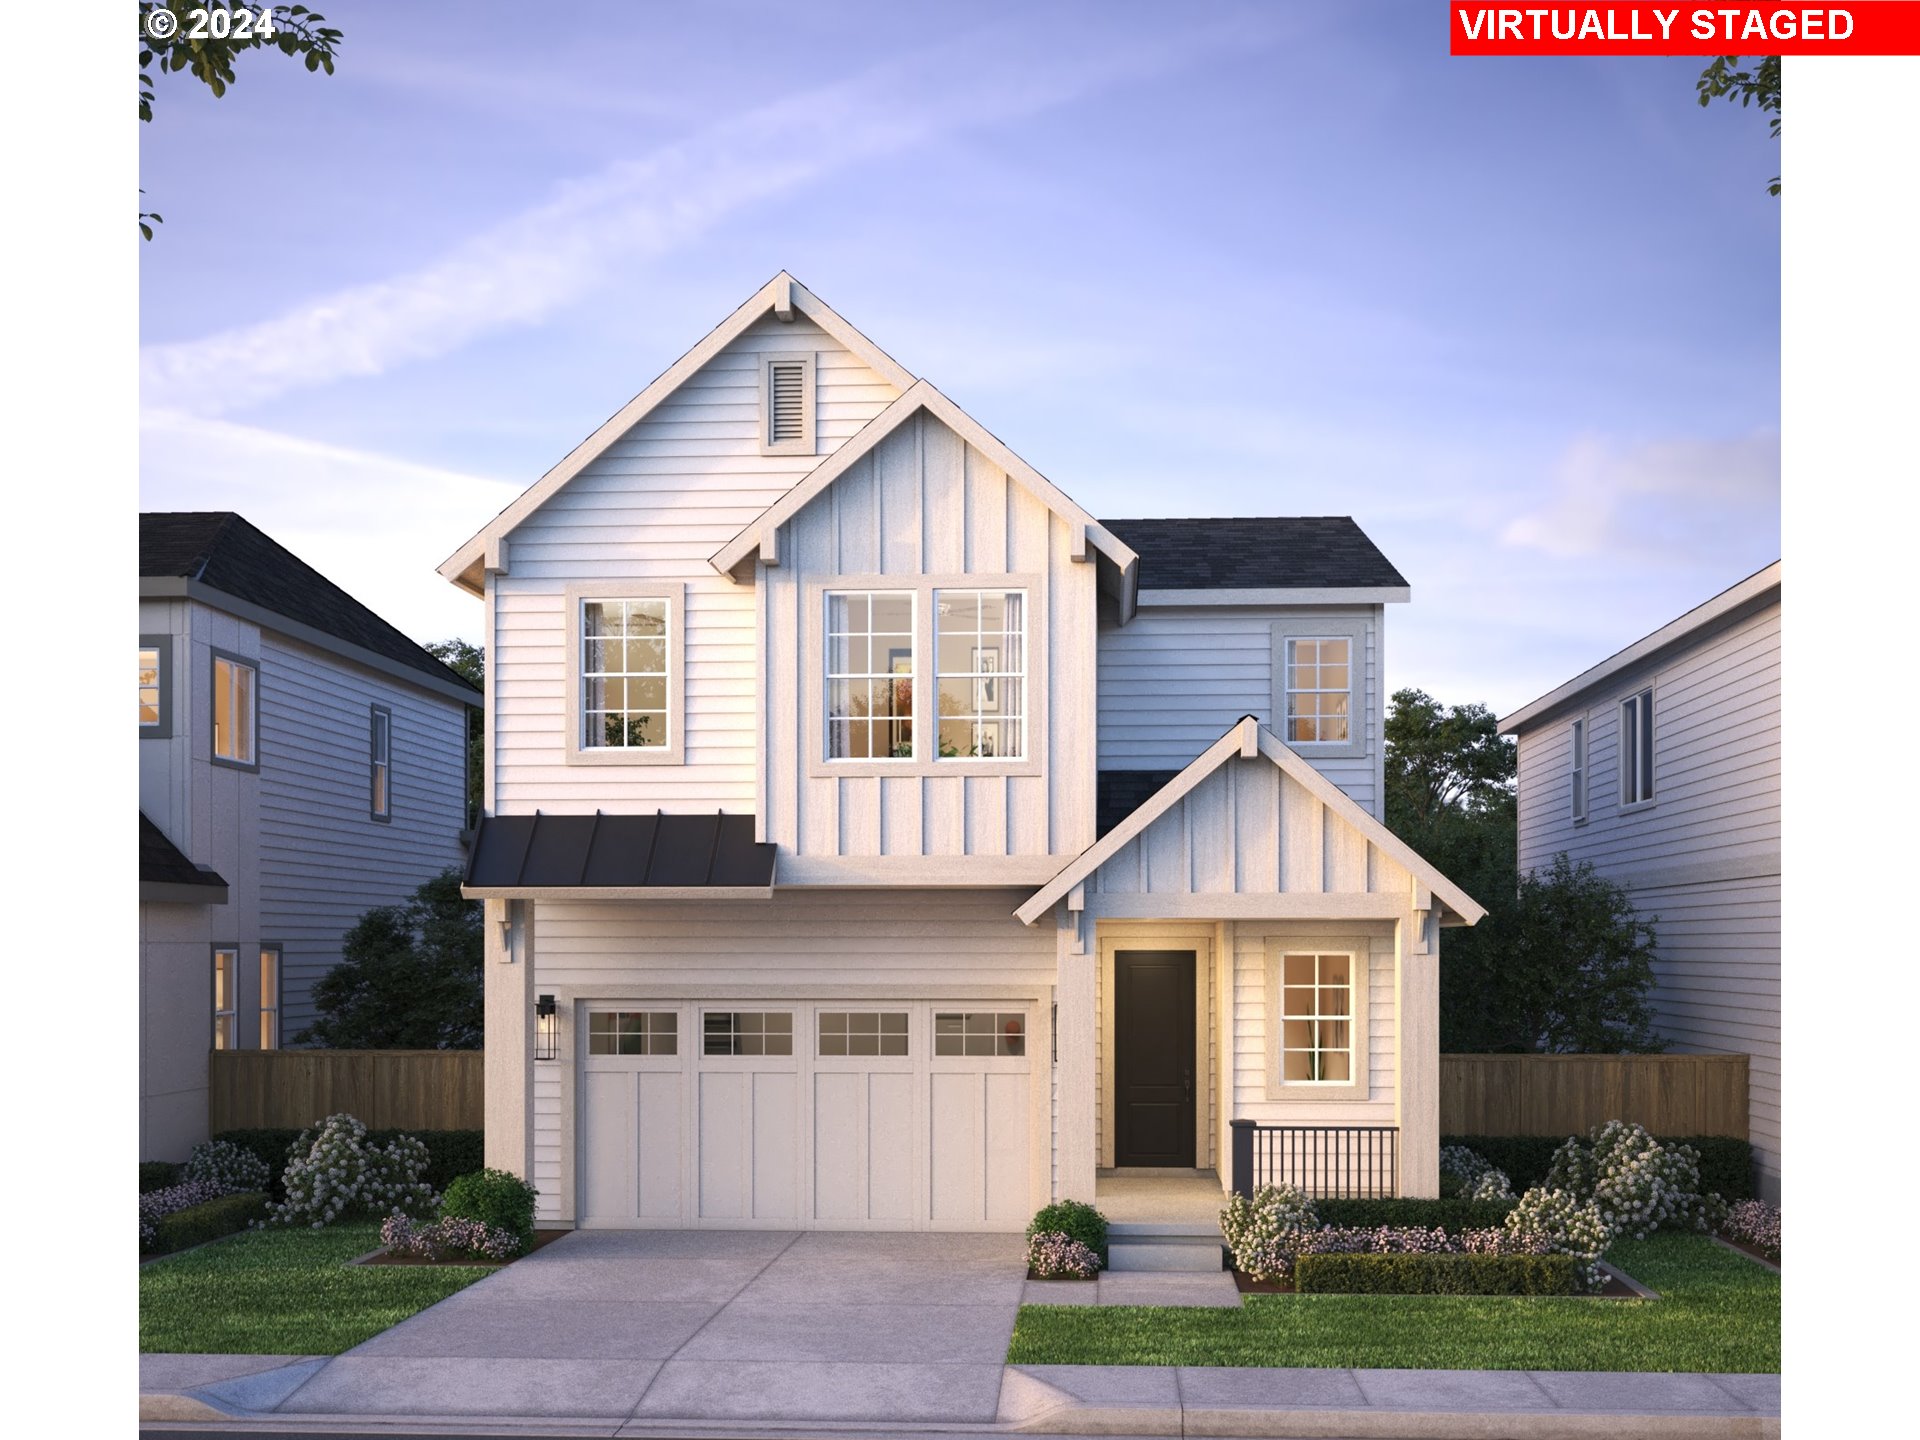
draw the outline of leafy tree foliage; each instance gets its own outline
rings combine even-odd
[[[482,807],[484,771],[484,712],[478,708],[468,711],[468,735],[466,757],[466,794],[468,815],[477,815]],[[483,689],[485,681],[485,655],[481,648],[459,638],[427,643],[424,648],[469,682]]]
[[[461,873],[451,869],[421,885],[407,903],[369,909],[343,938],[343,960],[313,988],[320,1017],[297,1037],[297,1042],[341,1049],[472,1049],[481,1047],[483,1034],[483,939],[481,903],[460,896]]]
[[[1753,57],[1758,62],[1752,69],[1737,69],[1742,56],[1715,56],[1696,82],[1699,103],[1704,109],[1715,99],[1726,98],[1744,107],[1755,106],[1770,118],[1770,133],[1777,142],[1780,136],[1781,86],[1780,56]],[[1769,181],[1769,193],[1777,198],[1781,190],[1780,176]]]

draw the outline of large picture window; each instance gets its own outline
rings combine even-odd
[[[233,765],[251,767],[257,764],[256,726],[257,708],[257,670],[255,666],[238,658],[215,654],[213,662],[213,704],[212,759]]]
[[[581,600],[582,747],[611,750],[664,749],[671,743],[669,703],[671,602],[665,598],[612,598]]]
[[[826,591],[825,701],[827,759],[914,759],[916,742],[913,714],[916,659],[914,642],[915,596],[912,592],[862,591]]]
[[[934,625],[939,716],[938,753],[941,760],[1020,759],[1026,755],[1024,591],[942,589],[936,592]]]

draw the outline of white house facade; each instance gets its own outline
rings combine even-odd
[[[485,802],[466,892],[487,901],[487,1162],[533,1178],[544,1225],[1016,1230],[1050,1197],[1096,1198],[1111,1177],[1151,1170],[1233,1183],[1233,1168],[1297,1166],[1313,1183],[1432,1195],[1437,1188],[1437,962],[1440,928],[1479,919],[1481,909],[1379,823],[1384,607],[1408,599],[1406,583],[1350,519],[1098,520],[785,273],[774,279],[448,560],[440,573],[482,601],[488,662]]]
[[[141,1157],[176,1161],[207,1135],[209,1050],[289,1045],[315,1017],[311,988],[340,959],[342,936],[367,908],[404,901],[423,880],[465,864],[467,722],[481,695],[473,686],[239,516],[228,512],[146,513],[141,518],[140,637],[141,986]]]
[[[1754,1144],[1758,1193],[1777,1202],[1780,1176],[1780,686],[1781,566],[1776,562],[1499,722],[1518,742],[1518,865],[1523,874],[1566,854],[1626,888],[1640,914],[1657,923],[1654,1006],[1659,1033],[1677,1049],[1747,1053],[1749,1061],[1749,1138]]]

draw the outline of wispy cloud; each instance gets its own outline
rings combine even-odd
[[[1555,468],[1551,497],[1541,509],[1514,518],[1501,533],[1503,543],[1569,559],[1606,553],[1646,561],[1717,554],[1730,547],[1745,553],[1754,525],[1777,523],[1780,482],[1779,434],[1771,429],[1729,439],[1680,438],[1624,447],[1594,434],[1578,437],[1568,447]]]
[[[1274,26],[1255,14],[1192,27],[1174,39],[1087,41],[1084,27],[1068,38],[997,26],[931,51],[882,64],[846,81],[777,100],[636,159],[561,186],[551,198],[466,241],[414,271],[307,300],[276,318],[191,341],[146,347],[142,355],[143,402],[152,407],[212,412],[243,408],[295,389],[363,375],[448,352],[482,334],[533,323],[589,293],[614,264],[644,260],[684,244],[732,213],[863,161],[900,153],[938,136],[1019,118],[1111,87],[1267,41]]]

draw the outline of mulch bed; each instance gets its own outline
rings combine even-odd
[[[354,1263],[369,1265],[415,1266],[450,1266],[497,1269],[514,1262],[476,1259],[454,1259],[432,1260],[419,1257],[393,1254],[383,1250],[362,1258]],[[574,1233],[568,1229],[535,1230],[533,1240],[526,1253],[531,1254],[565,1235]]]
[[[1766,1264],[1778,1268],[1780,1264],[1779,1256],[1770,1256],[1761,1248],[1716,1232],[1714,1237],[1723,1244]]]
[[[1255,1280],[1236,1267],[1232,1272],[1237,1289],[1242,1293],[1267,1294],[1297,1294],[1293,1281],[1269,1281]],[[1642,1297],[1617,1277],[1609,1274],[1603,1287],[1595,1296],[1586,1298],[1635,1299]]]

